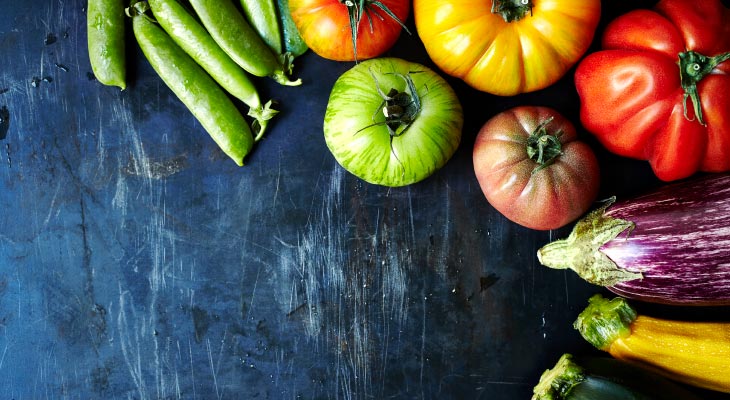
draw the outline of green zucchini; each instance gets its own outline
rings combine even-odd
[[[289,9],[288,0],[276,0],[276,4],[281,27],[284,49],[285,53],[290,53],[292,57],[298,57],[305,53],[308,49],[308,47],[301,36],[291,16],[291,13]]]
[[[553,368],[544,372],[534,390],[532,400],[700,400],[700,398],[681,386],[646,369],[620,360],[607,357],[595,357],[576,360],[569,354],[564,354]]]

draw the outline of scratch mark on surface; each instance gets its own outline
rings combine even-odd
[[[247,311],[244,320],[247,321],[249,320],[253,306],[260,277],[261,268],[260,265],[257,271],[256,276],[249,303]]]
[[[188,350],[190,363],[190,367],[191,383],[193,394],[193,399],[197,398],[196,390],[195,373],[195,365],[194,358],[192,350],[192,344],[188,338]]]
[[[207,353],[213,381],[216,396],[219,400],[222,399],[217,380],[217,374],[216,369],[214,365],[210,343],[210,339],[206,339],[206,349]]]
[[[120,284],[119,305],[119,313],[117,319],[118,329],[120,337],[120,346],[129,372],[133,382],[141,399],[144,400],[149,398],[145,380],[143,374],[142,359],[143,359],[138,328],[134,329],[131,335],[129,329],[130,323],[127,318],[127,307],[132,313],[132,321],[136,321],[137,317],[132,304],[126,305],[130,296],[129,292],[122,289]]]
[[[400,348],[399,343],[408,318],[408,270],[413,262],[410,249],[414,244],[413,210],[409,208],[399,215],[396,207],[373,207],[362,202],[360,189],[357,185],[354,191],[345,188],[347,177],[341,168],[336,168],[327,181],[320,175],[315,193],[305,227],[298,235],[295,247],[281,239],[276,239],[286,246],[279,256],[284,277],[280,299],[285,300],[286,317],[299,319],[315,354],[322,351],[332,352],[333,362],[327,366],[337,398],[349,399],[362,398],[379,398],[385,393],[391,347]],[[420,352],[422,381],[425,381],[425,350],[426,332],[424,311],[424,326],[420,326],[423,343]],[[408,207],[412,206],[410,192],[406,192]],[[384,199],[388,202],[392,201],[390,192]],[[403,191],[394,196],[400,202]]]

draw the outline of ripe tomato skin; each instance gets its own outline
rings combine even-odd
[[[477,135],[473,152],[473,163],[476,176],[482,190],[490,204],[508,219],[530,229],[541,230],[557,229],[575,220],[590,208],[598,193],[600,182],[600,171],[598,161],[591,148],[585,143],[577,140],[577,133],[573,124],[554,109],[534,106],[520,106],[495,115],[484,124]],[[545,127],[552,136],[561,131],[559,138],[563,152],[551,163],[538,170],[539,164],[527,155],[527,140],[539,125],[550,118],[554,118]]]
[[[463,110],[456,93],[444,79],[434,71],[423,65],[393,57],[379,57],[358,63],[339,77],[331,91],[324,117],[323,130],[327,146],[337,162],[350,173],[369,183],[391,187],[400,187],[412,184],[427,178],[447,163],[460,144],[464,119]],[[409,92],[406,76],[411,78],[420,102],[420,110],[406,129],[393,137],[384,123],[384,100],[378,87],[396,89],[400,92]]]
[[[601,9],[600,0],[547,0],[535,1],[531,11],[519,20],[508,22],[500,15],[491,11],[493,1],[475,0],[414,0],[413,8],[417,31],[432,61],[445,73],[461,79],[478,90],[498,95],[507,96],[539,90],[551,85],[561,78],[578,60],[586,52],[592,41],[600,18]]]
[[[703,124],[694,110],[691,98],[686,99],[680,76],[679,54],[691,51],[710,57],[730,52],[730,11],[718,0],[695,1],[689,0],[662,0],[651,10],[636,10],[623,15],[608,24],[602,38],[602,50],[589,55],[580,62],[575,72],[575,85],[581,101],[581,122],[610,151],[619,155],[637,159],[648,160],[657,177],[667,182],[688,177],[698,171],[719,172],[730,170],[730,61],[722,62],[696,84]]]
[[[352,41],[348,10],[346,6],[339,0],[289,0],[289,8],[292,18],[304,41],[312,51],[324,58],[339,61],[355,61],[355,56]],[[357,49],[357,60],[363,60],[379,56],[392,47],[398,38],[402,29],[400,24],[376,6],[370,6],[373,13],[377,13],[380,17],[374,15],[369,21],[367,16],[363,16],[358,26]],[[405,22],[410,12],[410,0],[383,0],[379,1],[396,15],[401,22]]]

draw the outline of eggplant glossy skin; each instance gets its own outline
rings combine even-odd
[[[576,224],[569,237],[548,244],[538,251],[538,258],[543,265],[557,269],[572,269],[588,282],[603,286],[622,297],[663,304],[709,306],[730,305],[730,173],[702,175],[667,185],[638,197],[608,203],[587,215]]]
[[[618,265],[623,267],[628,271],[641,273],[643,278],[621,282],[607,288],[613,292],[624,297],[654,302],[702,305],[730,305],[730,175],[726,174],[681,182],[625,202],[618,202],[606,211],[606,215],[633,222],[635,227],[603,245],[600,250]]]

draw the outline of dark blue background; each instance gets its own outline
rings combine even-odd
[[[336,78],[353,64],[328,61],[308,52],[295,65],[304,85],[287,89],[263,79],[257,81],[262,97],[278,99],[282,112],[241,169],[227,159],[141,56],[130,35],[128,90],[105,87],[93,79],[86,52],[85,1],[6,1],[0,16],[0,101],[4,122],[0,144],[0,398],[6,399],[506,399],[527,399],[542,371],[552,366],[562,353],[597,354],[571,327],[590,295],[599,291],[570,272],[548,270],[537,263],[535,250],[550,240],[567,235],[567,229],[537,233],[511,223],[490,207],[480,191],[471,166],[471,151],[476,132],[488,117],[518,104],[551,105],[578,124],[578,101],[570,74],[544,91],[506,98],[480,93],[449,77],[464,105],[466,120],[461,147],[445,168],[421,183],[396,189],[368,185],[343,170],[328,152],[322,134],[322,121],[329,92]],[[623,160],[606,153],[587,134],[582,133],[600,155],[603,171],[602,195],[626,195],[658,184],[645,162]],[[388,54],[432,66],[410,20],[413,36],[404,35]],[[613,17],[632,8],[652,5],[652,1],[606,1],[600,30]]]

